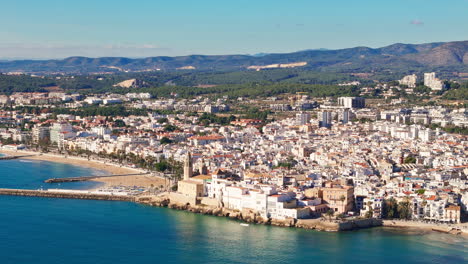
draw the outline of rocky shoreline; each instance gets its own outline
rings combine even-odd
[[[249,223],[268,225],[283,227],[293,227],[307,229],[311,229],[319,231],[335,232],[344,231],[348,231],[379,226],[382,226],[382,221],[377,219],[358,219],[346,221],[330,221],[323,219],[287,219],[283,220],[267,218],[263,218],[258,214],[250,210],[241,211],[204,205],[195,205],[176,203],[171,202],[169,198],[152,196],[143,196],[136,199],[137,203],[143,204],[151,206],[164,207],[200,214],[224,217]]]
[[[197,205],[186,204],[175,202],[171,202],[169,198],[165,196],[124,196],[103,194],[87,193],[71,193],[67,192],[34,190],[14,189],[0,189],[0,195],[28,196],[54,198],[77,199],[120,201],[134,202],[150,206],[163,207],[195,213],[229,218],[247,223],[269,225],[283,227],[291,227],[330,232],[336,232],[357,230],[366,228],[379,227],[408,229],[439,232],[448,234],[457,235],[468,236],[468,226],[462,225],[445,226],[441,225],[436,226],[429,224],[411,221],[391,220],[384,220],[371,218],[361,219],[353,219],[344,221],[332,220],[327,220],[323,218],[307,219],[286,219],[282,220],[262,217],[257,213],[251,210],[246,210],[240,211],[201,204]]]
[[[322,218],[310,219],[287,219],[283,220],[267,218],[263,218],[258,214],[250,210],[241,211],[205,205],[195,205],[172,202],[168,197],[160,196],[143,196],[136,198],[135,202],[151,206],[164,207],[200,214],[224,217],[248,223],[268,225],[283,227],[291,227],[316,230],[319,231],[334,232],[349,231],[375,227],[410,229],[416,230],[438,232],[455,235],[468,235],[468,230],[451,227],[445,227],[439,226],[436,228],[430,225],[421,225],[420,223],[409,221],[389,220],[373,219],[375,218],[365,219],[354,219],[345,221],[327,220]]]

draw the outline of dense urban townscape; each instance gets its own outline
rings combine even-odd
[[[385,219],[397,219],[456,224],[464,220],[468,204],[467,180],[468,166],[466,129],[468,125],[466,108],[431,104],[409,106],[404,99],[367,99],[363,97],[311,97],[303,92],[268,97],[244,98],[197,96],[190,98],[180,98],[174,93],[168,98],[152,98],[151,93],[101,94],[70,94],[55,91],[44,93],[16,93],[0,96],[3,109],[0,114],[2,149],[13,151],[26,150],[103,160],[123,166],[143,169],[164,181],[160,185],[141,186],[129,193],[142,196],[149,195],[165,197],[174,203],[208,206],[252,213],[264,219],[292,220],[325,217],[342,220],[366,218]],[[381,83],[359,89],[362,96],[378,88],[389,98],[402,91],[416,93],[417,75],[409,75],[394,83]],[[436,78],[434,73],[425,73],[424,85],[432,94],[445,88],[444,82]],[[359,85],[359,82],[339,84],[343,86]],[[135,80],[130,80],[129,85],[134,85]]]
[[[0,25],[0,86],[0,242],[1,264],[163,263],[192,264],[221,263],[263,264],[304,263],[468,263],[468,30],[468,0],[434,1],[421,0],[405,1],[187,1],[86,1],[2,1]]]

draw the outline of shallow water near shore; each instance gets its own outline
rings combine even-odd
[[[257,225],[241,226],[239,222],[219,217],[199,215],[187,212],[123,202],[58,199],[26,197],[0,196],[0,207],[3,213],[0,219],[1,263],[183,263],[356,263],[466,263],[468,259],[468,240],[462,237],[432,232],[422,232],[411,230],[376,228],[340,233],[331,233],[308,230]],[[0,187],[13,187],[30,188],[41,182],[40,177],[59,177],[68,171],[67,177],[89,175],[91,169],[61,167],[60,164],[39,164],[14,160],[20,164],[8,165],[5,160],[0,163]],[[18,175],[26,171],[30,174]],[[15,186],[15,179],[20,186]]]
[[[45,189],[53,188],[70,189],[91,189],[103,185],[97,182],[90,182],[54,183],[44,183],[44,181],[50,178],[59,178],[83,176],[102,175],[107,174],[103,171],[90,168],[67,164],[45,161],[21,159],[17,159],[13,160],[4,160],[0,161],[0,188],[34,189],[44,188]]]

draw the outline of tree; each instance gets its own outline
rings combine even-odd
[[[118,119],[114,121],[114,126],[117,127],[125,127],[126,125],[124,121],[120,119]]]
[[[325,214],[328,218],[330,222],[331,220],[331,218],[334,214],[335,213],[333,209],[329,209],[329,210],[325,212]]]
[[[399,203],[398,204],[398,210],[399,218],[402,219],[411,219],[411,209],[410,204],[408,200],[404,201],[403,201]]]
[[[162,172],[166,171],[170,166],[169,165],[167,162],[168,161],[163,160],[163,161],[156,163],[155,166],[154,166],[157,171]]]
[[[423,94],[428,94],[432,91],[431,88],[430,88],[426,86],[417,86],[417,87],[413,89],[414,93]]]
[[[425,193],[425,189],[420,189],[415,191],[416,194],[420,194],[421,195]]]
[[[167,123],[170,121],[166,118],[161,118],[156,121],[160,124]]]
[[[48,152],[48,149],[50,145],[50,141],[49,138],[43,138],[38,141],[38,145],[43,152]]]
[[[404,161],[405,164],[412,164],[416,163],[416,158],[412,156],[409,156],[405,158]]]
[[[396,201],[393,197],[384,201],[382,211],[383,218],[389,219],[398,218],[398,206]]]
[[[173,142],[173,141],[166,137],[163,137],[162,139],[161,137],[160,144],[164,145],[165,144],[169,144]]]
[[[179,129],[179,128],[175,126],[170,124],[166,124],[164,127],[164,130],[167,132],[173,132]]]

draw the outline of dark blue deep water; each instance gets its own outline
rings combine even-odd
[[[468,263],[468,242],[465,238],[432,232],[426,233],[411,231],[402,231],[377,228],[345,233],[328,233],[297,229],[252,225],[245,227],[240,226],[238,222],[216,217],[199,215],[163,208],[151,207],[125,202],[96,201],[0,196],[0,263],[33,263],[37,264],[72,263],[290,263]],[[67,165],[41,162],[0,161],[0,187],[10,187],[33,188],[40,186],[43,178],[84,175],[89,175],[90,170]]]

